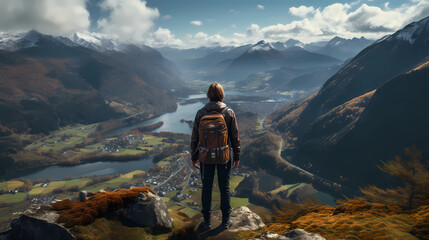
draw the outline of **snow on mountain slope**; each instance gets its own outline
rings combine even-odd
[[[257,51],[265,51],[276,50],[270,42],[265,42],[263,39],[256,44],[254,46],[247,50],[248,53],[251,53]]]
[[[93,49],[94,50],[101,51],[114,50],[118,50],[118,43],[114,40],[107,38],[104,36],[100,34],[92,33],[82,33],[78,32],[73,35],[72,40],[74,42],[82,46]]]
[[[411,44],[413,44],[414,43],[416,39],[420,37],[424,31],[429,31],[429,27],[428,23],[429,21],[429,17],[418,22],[414,22],[408,25],[404,28],[393,35],[392,36],[389,40],[397,39],[405,41],[407,41]]]
[[[0,50],[15,51],[21,49],[33,47],[38,46],[38,44],[41,44],[41,40],[47,40],[52,43],[63,44],[67,46],[73,46],[77,45],[69,39],[65,37],[58,36],[54,36],[42,34],[34,30],[31,30],[27,32],[20,32],[12,33],[0,32]]]

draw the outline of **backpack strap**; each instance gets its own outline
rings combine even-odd
[[[225,107],[220,113],[223,115],[227,114],[226,113],[229,109],[229,107]]]
[[[201,109],[201,110],[204,116],[205,115],[209,115],[211,113],[207,112],[209,111],[204,108]]]

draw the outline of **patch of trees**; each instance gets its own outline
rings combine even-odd
[[[380,170],[400,180],[402,184],[398,187],[394,188],[382,189],[375,186],[369,186],[361,190],[367,199],[373,202],[383,203],[387,205],[396,205],[406,209],[413,209],[426,204],[429,204],[429,163],[422,158],[422,152],[414,146],[405,149],[404,156],[398,156],[393,160],[384,162],[379,166]]]
[[[114,178],[116,177],[114,176],[107,176],[101,177],[96,176],[92,177],[91,181],[86,184],[85,187],[86,187],[100,183],[108,181],[113,179]]]

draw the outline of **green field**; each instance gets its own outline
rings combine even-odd
[[[289,191],[288,194],[289,197],[291,193],[295,190],[299,188],[304,186],[306,184],[304,183],[298,183],[296,184],[292,184],[284,185],[278,188],[271,191],[269,192],[272,194],[276,194],[280,192],[281,191],[287,190]]]
[[[191,218],[197,214],[200,213],[200,212],[188,207],[184,207],[186,208],[180,210],[180,212],[184,213],[190,217]]]
[[[232,208],[238,208],[236,207],[246,206],[250,205],[249,200],[248,198],[241,198],[235,197],[231,197],[230,202]]]
[[[239,184],[244,178],[245,177],[239,176],[233,176],[230,180],[230,190],[233,191],[234,191]]]
[[[7,191],[13,190],[18,188],[22,186],[23,184],[24,186],[24,183],[20,181],[12,181],[14,180],[10,181],[0,182],[0,190]]]
[[[25,197],[25,193],[19,192],[20,193],[12,194],[4,194],[0,195],[0,204],[6,204],[15,203],[23,201]]]
[[[98,124],[93,124],[89,125],[84,125],[76,127],[70,128],[65,128],[36,143],[32,145],[27,148],[28,150],[47,151],[51,150],[58,151],[62,151],[63,149],[72,147],[77,144],[81,143],[87,138],[89,134],[93,133],[97,129]]]
[[[133,176],[136,174],[143,173],[145,172],[140,170],[136,170],[126,174],[119,176],[121,177],[114,178],[108,181],[96,184],[83,189],[90,192],[95,192],[101,190],[99,189],[114,188],[118,188],[121,184],[125,183],[129,183],[133,178]]]

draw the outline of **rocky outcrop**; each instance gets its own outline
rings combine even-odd
[[[247,207],[243,206],[238,208],[233,208],[230,214],[230,219],[233,223],[231,227],[226,231],[233,232],[243,231],[250,230],[256,230],[260,229],[265,226],[265,225],[261,218]],[[211,215],[211,222],[212,228],[216,228],[221,224],[222,220],[222,214],[220,210],[216,210]]]
[[[12,221],[8,230],[4,232],[0,233],[0,240],[55,240],[59,239],[63,240],[76,239],[69,231],[74,226],[64,227],[68,225],[60,223],[60,215],[64,210],[57,212],[49,205],[36,204],[32,206],[22,214],[19,218]],[[111,208],[102,215],[97,217],[115,218],[122,221],[123,224],[139,227],[149,227],[159,231],[168,231],[172,229],[173,220],[170,215],[168,209],[161,198],[150,191],[142,192],[138,189],[137,197],[133,200],[127,201],[117,209]],[[125,197],[128,192],[136,192],[135,188],[131,189],[120,189],[120,192],[108,192],[100,191],[97,193],[90,193],[83,191],[79,193],[79,200],[75,201],[67,200],[54,202],[59,204],[64,203],[71,205],[75,204],[81,206],[87,203],[91,206],[91,204],[96,204],[95,200],[106,203],[110,196],[117,194],[121,194]],[[77,208],[73,208],[73,212],[77,213],[82,212]],[[65,216],[61,215],[62,219]],[[85,224],[92,224],[87,222]]]
[[[128,206],[129,207],[118,209],[120,210],[116,212],[124,212],[126,220],[131,222],[138,226],[145,227],[150,227],[164,230],[168,230],[172,228],[173,220],[170,215],[168,209],[162,199],[158,196],[150,192],[144,193],[140,192],[136,200],[136,202]]]
[[[260,238],[252,239],[255,240],[325,240],[325,238],[324,238],[318,234],[310,233],[309,233],[302,229],[296,229],[291,231],[290,231],[280,235],[276,233],[268,231],[263,233],[261,237]]]
[[[61,224],[55,223],[59,216],[59,214],[54,211],[51,211],[49,205],[34,204],[19,217],[11,222],[9,230],[6,231],[0,234],[0,240],[19,240],[23,239],[28,240],[37,240],[41,239],[46,240],[55,240],[59,239],[66,240],[70,240],[75,239],[73,235],[65,228]]]

